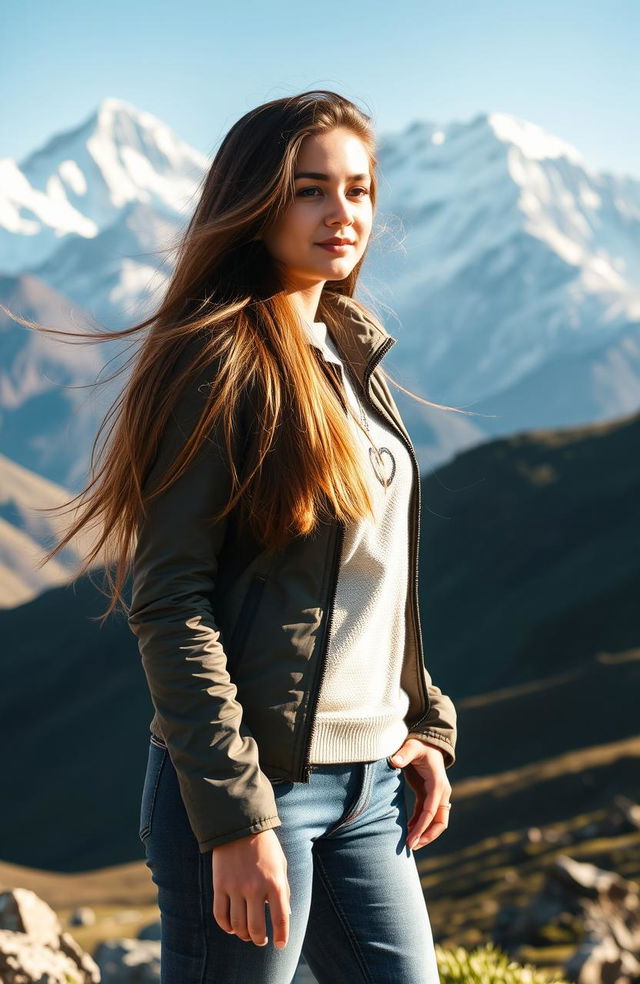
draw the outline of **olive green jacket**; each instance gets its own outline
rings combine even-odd
[[[280,825],[271,779],[309,782],[309,750],[328,641],[345,524],[336,520],[321,522],[312,535],[294,537],[282,551],[266,550],[231,513],[221,523],[205,523],[208,515],[223,508],[232,486],[222,433],[209,438],[185,473],[166,491],[151,501],[139,526],[132,571],[132,597],[128,622],[137,639],[154,709],[150,730],[169,750],[191,826],[202,853],[229,841]],[[400,684],[410,697],[405,721],[408,731],[442,750],[447,769],[455,762],[456,713],[452,700],[434,685],[424,663],[418,601],[418,552],[420,521],[420,482],[415,450],[377,363],[396,341],[372,315],[362,313],[351,299],[341,296],[335,303],[342,313],[340,335],[333,341],[355,377],[361,399],[401,436],[412,456],[415,479],[410,503],[409,586],[406,604],[406,643]],[[205,393],[199,386],[211,377],[211,367],[187,389],[164,433],[144,487],[164,473],[199,418]],[[247,396],[240,410],[233,461],[245,454],[256,410]]]

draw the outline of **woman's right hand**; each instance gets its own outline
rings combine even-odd
[[[287,877],[287,861],[275,831],[271,828],[218,846],[212,849],[213,914],[220,927],[225,931],[260,946],[268,944],[264,903],[269,902],[275,945],[280,950],[287,944],[289,932],[290,889]]]

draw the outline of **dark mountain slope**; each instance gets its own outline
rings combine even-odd
[[[459,712],[458,762],[449,775],[461,792],[448,845],[442,837],[429,850],[436,853],[472,842],[480,833],[567,816],[618,791],[638,795],[637,756],[609,752],[637,733],[638,661],[631,652],[640,646],[640,551],[640,499],[639,418],[635,416],[618,422],[566,431],[523,434],[472,449],[426,478],[423,484],[422,617],[427,661],[435,682],[453,697]],[[93,621],[107,602],[86,579],[73,587],[51,590],[30,603],[1,613],[3,686],[0,692],[0,724],[7,808],[0,812],[1,859],[50,870],[77,871],[139,859],[143,854],[137,838],[139,797],[146,758],[147,727],[152,710],[134,639],[121,615],[101,628]],[[574,755],[593,755],[602,746],[602,763],[582,769]],[[513,782],[507,775],[515,768],[524,779]],[[483,775],[485,786],[467,785]]]

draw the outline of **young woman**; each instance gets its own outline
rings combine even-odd
[[[122,398],[107,458],[89,507],[58,547],[99,514],[102,532],[93,553],[112,542],[118,564],[112,599],[121,599],[130,547],[135,542],[129,623],[137,641],[154,708],[138,830],[157,891],[161,918],[161,977],[163,984],[289,984],[302,951],[321,984],[348,981],[433,984],[439,980],[430,923],[412,850],[435,840],[448,826],[451,788],[446,772],[455,761],[456,711],[424,667],[417,591],[420,491],[417,459],[379,363],[396,341],[353,294],[372,231],[377,189],[375,147],[369,117],[341,95],[323,89],[269,102],[246,114],[228,131],[206,177],[161,306],[153,317],[118,335],[150,325]],[[403,783],[415,793],[414,815],[408,820]]]

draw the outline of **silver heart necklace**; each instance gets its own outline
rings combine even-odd
[[[374,473],[383,487],[388,487],[391,483],[394,477],[396,470],[396,461],[390,449],[385,446],[375,447],[369,445],[369,456]],[[358,406],[362,423],[368,434],[371,434],[369,423],[357,393],[355,386],[352,387]]]

